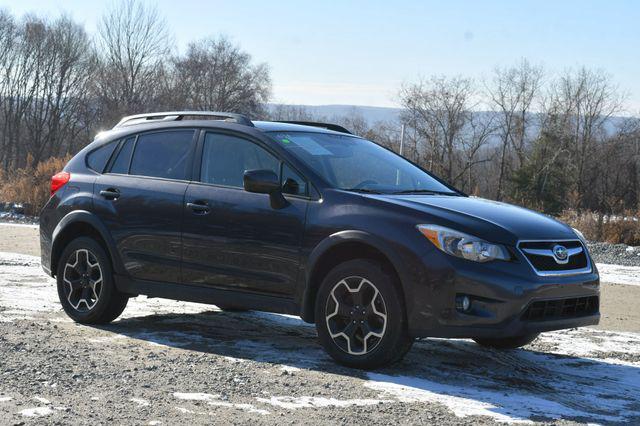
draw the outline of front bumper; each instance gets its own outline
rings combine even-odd
[[[414,337],[449,337],[458,338],[487,337],[496,338],[517,336],[526,334],[598,324],[600,315],[598,307],[589,311],[535,320],[525,318],[524,313],[535,302],[590,298],[599,304],[599,277],[595,268],[589,273],[570,276],[541,277],[533,274],[528,265],[499,262],[484,265],[432,254],[424,260],[427,275],[423,276],[413,290],[414,297],[408,310],[409,333]],[[464,313],[456,309],[455,300],[460,295],[467,295],[472,301],[470,310]]]

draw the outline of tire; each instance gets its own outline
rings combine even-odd
[[[526,334],[528,335],[503,338],[474,338],[473,340],[478,344],[484,347],[487,347],[495,349],[516,349],[526,345],[534,341],[539,335],[539,333]]]
[[[364,259],[346,261],[332,269],[326,276],[320,286],[315,303],[316,327],[320,343],[329,355],[340,364],[350,367],[368,370],[385,366],[400,361],[410,349],[414,339],[408,335],[405,317],[404,304],[393,277],[386,273],[374,262]]]
[[[57,286],[59,298],[63,308],[67,315],[76,322],[84,324],[106,324],[117,318],[124,310],[130,297],[116,290],[110,260],[102,246],[90,237],[80,237],[70,242],[64,249],[57,266]]]

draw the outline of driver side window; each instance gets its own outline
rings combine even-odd
[[[278,176],[285,194],[304,195],[308,193],[306,181],[297,173],[259,145],[248,140],[231,135],[212,133],[207,133],[204,142],[200,181],[204,183],[242,188],[244,172],[248,170],[271,170]]]
[[[209,133],[205,137],[201,170],[201,182],[234,187],[242,188],[244,172],[248,170],[264,169],[271,170],[279,176],[280,163],[278,159],[256,144],[244,139],[229,135]]]

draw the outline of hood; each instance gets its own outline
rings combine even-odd
[[[484,239],[491,242],[514,245],[520,240],[551,240],[578,239],[570,227],[548,216],[520,207],[504,203],[474,197],[456,196],[421,195],[373,195],[370,197],[386,202],[411,208],[425,214],[424,223],[433,223],[452,228]]]

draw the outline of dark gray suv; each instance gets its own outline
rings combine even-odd
[[[596,324],[599,320],[599,278],[582,236],[568,226],[536,212],[506,204],[469,197],[409,161],[376,144],[353,135],[340,126],[322,123],[252,122],[242,115],[205,112],[164,112],[128,117],[80,151],[52,181],[52,195],[41,215],[42,266],[57,279],[59,298],[69,316],[80,323],[106,323],[120,316],[131,296],[144,295],[215,304],[224,309],[252,309],[299,315],[306,321],[316,323],[320,343],[339,363],[360,368],[375,368],[400,359],[410,348],[415,337],[467,337],[492,348],[516,348],[531,342],[540,332]]]

